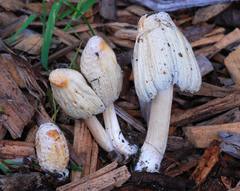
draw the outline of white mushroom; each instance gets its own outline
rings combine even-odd
[[[102,38],[98,36],[95,36],[90,38],[82,54],[81,61],[81,71],[97,95],[100,97],[106,108],[106,109],[103,113],[104,120],[106,131],[113,144],[117,151],[122,154],[127,158],[131,155],[136,153],[139,148],[135,145],[131,145],[124,137],[121,131],[115,111],[113,102],[118,98],[121,91],[122,85],[122,74],[121,69],[117,62],[115,54],[111,48],[106,44]]]
[[[173,85],[175,84],[179,87],[181,91],[185,91],[194,92],[199,90],[201,85],[201,76],[197,62],[189,43],[181,32],[175,25],[168,14],[164,12],[161,12],[156,14],[147,14],[142,16],[138,24],[138,29],[132,63],[133,63],[134,79],[136,92],[139,98],[144,101],[149,101],[152,99],[151,113],[147,135],[144,143],[141,149],[139,160],[135,168],[136,171],[159,172],[160,164],[164,154],[167,142],[170,119],[172,101],[173,91]]]
[[[79,119],[79,118],[84,119],[93,136],[97,142],[105,151],[110,152],[114,151],[118,155],[113,146],[103,127],[95,116],[96,115],[103,112],[105,108],[104,104],[87,83],[83,76],[79,72],[75,70],[69,69],[57,69],[50,73],[49,78],[52,88],[53,95],[57,102],[64,111],[70,116],[74,118]]]
[[[69,152],[67,142],[64,135],[63,134],[59,128],[55,124],[51,123],[45,123],[39,127],[38,131],[37,131],[35,144],[37,153],[38,160],[41,167],[46,173],[58,174],[62,175],[63,180],[68,177],[69,173],[67,167],[69,159]]]

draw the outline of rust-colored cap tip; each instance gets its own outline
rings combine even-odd
[[[49,77],[50,82],[56,86],[61,87],[67,87],[68,81],[68,76],[66,72],[63,70],[59,70],[57,69],[52,72],[51,73]]]

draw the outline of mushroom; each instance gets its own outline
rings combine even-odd
[[[45,123],[39,127],[38,131],[37,131],[35,144],[37,153],[38,160],[41,167],[46,173],[50,173],[57,176],[60,175],[62,176],[61,179],[64,180],[68,177],[69,173],[67,167],[69,159],[69,152],[67,142],[65,137],[59,128],[55,124],[51,123]]]
[[[201,76],[197,62],[191,47],[189,43],[184,36],[176,26],[167,13],[163,12],[161,12],[154,14],[147,14],[142,16],[138,24],[138,28],[135,46],[132,60],[135,86],[136,92],[140,100],[146,101],[148,102],[152,100],[151,110],[147,133],[145,141],[141,149],[141,153],[138,161],[135,167],[134,171],[159,172],[160,164],[164,154],[166,146],[170,121],[171,110],[173,91],[173,85],[175,84],[179,87],[181,91],[185,91],[194,92],[199,90],[201,85]]]
[[[89,40],[86,46],[83,51],[81,59],[81,71],[86,79],[90,84],[92,88],[104,104],[106,109],[103,113],[105,128],[108,135],[114,146],[119,153],[122,154],[127,158],[131,155],[136,153],[139,148],[135,145],[131,145],[124,137],[121,131],[115,111],[113,102],[118,98],[121,91],[122,85],[122,74],[120,66],[117,63],[116,57],[114,52],[104,41],[101,37],[97,36],[92,36]]]
[[[104,150],[112,154],[113,159],[114,161],[116,156],[117,157],[120,155],[115,150],[105,130],[102,126],[98,120],[95,115],[103,112],[105,108],[104,104],[87,83],[83,76],[79,72],[75,70],[69,69],[57,69],[52,71],[49,77],[52,89],[53,95],[57,102],[64,111],[70,116],[77,119],[83,119],[87,125],[96,141]]]

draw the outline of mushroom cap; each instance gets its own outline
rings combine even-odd
[[[83,51],[81,59],[81,71],[86,79],[90,83],[92,88],[95,92],[101,99],[105,106],[107,107],[112,103],[118,98],[122,88],[122,74],[120,66],[117,63],[116,57],[114,52],[104,41],[101,37],[97,36],[92,36],[89,40],[86,46]]]
[[[51,123],[45,123],[40,126],[37,132],[36,137],[35,145],[36,147],[37,155],[41,168],[46,172],[56,173],[60,174],[64,176],[68,176],[69,172],[68,173],[67,167],[69,159],[69,152],[67,142],[64,135],[63,134],[59,128],[55,124]]]
[[[164,90],[168,88],[171,83],[175,84],[179,87],[181,91],[185,91],[194,92],[199,90],[201,85],[201,77],[200,70],[190,44],[181,32],[176,26],[167,13],[163,12],[160,12],[156,14],[147,14],[142,16],[138,24],[138,29],[132,62],[134,74],[134,81],[137,94],[139,98],[144,101],[149,101],[154,98],[157,93],[157,90]]]
[[[49,77],[50,82],[52,87],[53,96],[64,111],[70,116],[77,119],[81,118],[86,119],[90,118],[94,115],[101,113],[105,110],[105,106],[99,97],[95,93],[87,83],[83,76],[79,72],[75,70],[69,69],[57,69],[52,71]]]

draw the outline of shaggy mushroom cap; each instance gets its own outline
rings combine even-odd
[[[148,101],[156,96],[158,90],[164,90],[168,88],[171,83],[176,85],[183,91],[195,92],[199,90],[201,85],[201,76],[197,62],[193,52],[191,46],[179,29],[176,26],[167,13],[163,12],[160,12],[156,14],[147,14],[141,17],[138,25],[138,29],[132,62],[134,70],[134,79],[136,91],[138,96],[141,100]]]
[[[70,69],[57,69],[50,73],[49,79],[52,87],[53,96],[56,100],[62,109],[70,116],[77,119],[81,118],[83,119],[87,119],[104,111],[105,107],[103,103],[99,97],[95,93],[87,83],[83,76],[77,71]]]
[[[115,54],[111,48],[107,45],[101,37],[97,36],[92,36],[89,40],[82,54],[81,61],[81,71],[87,80],[91,85],[92,88],[95,92],[101,99],[105,106],[107,107],[112,103],[118,98],[122,88],[122,74],[121,69],[117,62]]]
[[[39,130],[37,131],[35,144],[37,153],[38,160],[41,167],[45,172],[57,173],[63,175],[63,177],[67,177],[69,173],[67,169],[67,167],[69,159],[69,152],[67,142],[65,138],[65,137],[61,131],[55,124],[51,123],[45,123],[39,127]]]

